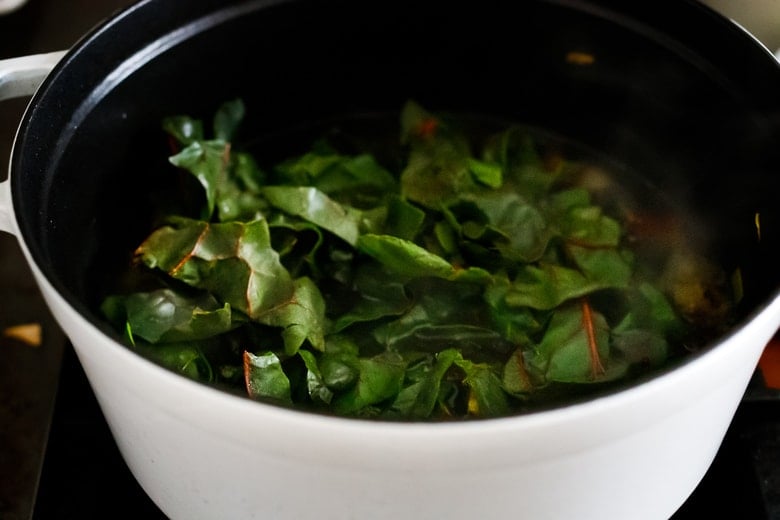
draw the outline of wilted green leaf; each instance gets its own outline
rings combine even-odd
[[[235,99],[224,103],[218,108],[214,117],[213,126],[213,135],[215,139],[227,142],[232,142],[245,115],[245,106],[242,99]]]
[[[283,301],[277,301],[275,306],[257,314],[256,319],[264,324],[282,328],[282,337],[284,341],[286,355],[294,355],[306,339],[315,349],[323,350],[325,343],[324,337],[326,324],[325,313],[325,303],[319,290],[312,280],[306,277],[295,279],[293,285],[293,291],[289,298]]]
[[[362,217],[362,212],[354,208],[339,204],[317,189],[312,187],[268,186],[261,191],[271,204],[289,214],[298,216],[331,232],[351,245],[355,245],[358,239]]]
[[[226,142],[219,140],[212,141],[193,141],[184,149],[169,158],[171,163],[192,173],[204,189],[207,203],[203,218],[209,218],[213,213],[217,203],[218,192],[220,184],[225,183],[228,176],[229,148]]]
[[[272,399],[288,404],[292,402],[290,381],[284,372],[279,358],[273,353],[269,352],[258,355],[245,351],[243,356],[246,387],[249,396],[256,399]]]
[[[469,414],[481,417],[500,417],[508,414],[510,410],[507,394],[504,390],[500,379],[489,365],[482,363],[475,363],[461,358],[453,360],[466,374],[463,382],[470,389],[469,404]]]
[[[234,322],[229,303],[220,304],[209,294],[205,293],[192,296],[185,296],[170,289],[159,289],[154,291],[133,293],[126,296],[114,296],[104,303],[104,307],[115,305],[120,308],[132,334],[152,343],[162,342],[166,343],[180,341],[204,339],[222,334],[235,328],[241,321]]]
[[[361,415],[363,410],[373,405],[377,405],[397,395],[401,388],[406,365],[401,357],[390,353],[386,353],[372,358],[359,358],[358,363],[358,378],[354,385],[344,393],[334,398],[333,403],[333,408],[336,413],[350,415]]]
[[[533,350],[528,362],[530,367],[548,381],[572,383],[589,383],[613,379],[622,375],[626,367],[617,361],[609,362],[610,358],[609,329],[605,319],[600,313],[593,312],[593,328],[595,344],[595,352],[590,343],[582,308],[576,305],[571,305],[555,312],[541,341]],[[600,365],[606,370],[602,373],[596,368]]]
[[[136,345],[135,349],[143,355],[167,368],[194,380],[205,382],[213,382],[215,377],[213,369],[199,342],[193,341],[184,342],[164,343],[151,345],[143,344]]]
[[[169,225],[157,229],[137,250],[137,255],[148,267],[162,270],[170,276],[197,288],[209,291],[221,302],[229,303],[233,309],[238,309],[252,318],[257,318],[282,303],[292,300],[295,287],[287,271],[280,263],[278,254],[272,247],[267,223],[264,219],[250,222],[210,223],[179,218],[172,219]]]
[[[306,350],[300,349],[297,354],[303,359],[307,371],[306,380],[308,393],[313,401],[322,403],[329,404],[333,397],[333,393],[328,387],[321,373],[314,354]]]
[[[387,416],[408,419],[424,419],[430,417],[433,413],[439,398],[442,380],[454,361],[460,357],[460,352],[456,349],[448,349],[428,358],[423,362],[418,364],[417,371],[413,373],[411,383],[400,391],[387,412]],[[406,371],[408,377],[410,371]]]

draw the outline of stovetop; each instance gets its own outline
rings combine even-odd
[[[105,518],[120,510],[130,517],[148,519],[165,518],[137,483],[122,460],[92,392],[71,347],[46,310],[13,236],[0,235],[0,520],[81,518]],[[780,520],[780,391],[773,372],[758,369],[712,466],[691,497],[672,518],[678,520],[708,518],[737,518],[745,520]],[[20,10],[0,17],[0,59],[67,48],[102,19],[133,2],[129,0],[29,0]],[[6,164],[13,134],[25,105],[25,100],[0,103],[0,163]],[[780,342],[767,349],[777,360],[765,357],[763,367],[780,366]],[[12,334],[20,324],[32,337]]]

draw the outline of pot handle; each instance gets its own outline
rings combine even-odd
[[[0,60],[0,101],[13,98],[29,96],[33,94],[44,79],[61,59],[67,51],[57,51],[53,52]],[[10,183],[8,179],[0,183],[0,231],[14,233],[13,216],[10,193]]]

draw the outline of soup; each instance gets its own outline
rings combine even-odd
[[[245,106],[238,100],[225,103],[210,122],[178,115],[162,122],[172,148],[169,176],[178,180],[175,197],[160,197],[155,225],[101,305],[103,312],[133,349],[182,375],[266,402],[340,416],[407,421],[488,418],[524,413],[579,400],[648,376],[699,348],[730,325],[740,293],[739,271],[728,273],[710,260],[694,222],[627,168],[564,139],[516,123],[465,114],[432,113],[411,100],[396,114],[349,118],[241,144],[239,137]]]

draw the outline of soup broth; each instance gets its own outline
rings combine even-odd
[[[730,326],[739,294],[739,271],[729,272],[709,259],[705,229],[630,169],[565,139],[512,122],[464,114],[433,114],[411,100],[397,114],[347,118],[252,141],[239,138],[245,105],[239,99],[222,105],[211,125],[185,115],[168,118],[162,124],[172,145],[168,175],[178,183],[155,203],[159,213],[152,228],[100,307],[131,348],[180,374],[254,399],[313,412],[385,420],[456,420],[514,415],[581,400],[652,375],[703,346]]]

